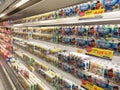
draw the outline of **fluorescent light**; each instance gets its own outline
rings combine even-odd
[[[19,7],[29,1],[30,0],[22,0],[15,5],[16,8]]]
[[[12,25],[15,26],[23,26],[23,24],[14,24],[16,25]]]
[[[1,14],[0,13],[0,18],[6,15],[5,13]]]

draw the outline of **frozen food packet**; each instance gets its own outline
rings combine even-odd
[[[105,7],[105,10],[106,12],[111,11],[116,11],[120,10],[120,0],[102,0],[103,3]]]

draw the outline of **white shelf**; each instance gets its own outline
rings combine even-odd
[[[118,24],[120,19],[120,11],[115,11],[117,12],[107,12],[103,14],[102,18],[97,19],[99,18],[93,19],[94,18],[88,19],[84,19],[80,20],[79,21],[80,17],[72,17],[59,19],[53,20],[40,21],[36,22],[32,22],[19,24],[12,25],[15,26],[21,27],[26,26],[50,26],[54,25],[52,26],[65,25],[69,25],[73,24],[71,25],[81,24],[85,25],[86,24],[90,25],[93,24]]]
[[[69,80],[74,82],[75,84],[80,85],[81,84],[81,80],[75,77],[68,73],[63,71],[56,67],[45,61],[41,59],[36,56],[35,56],[32,54],[22,49],[20,49],[16,51],[18,54],[22,54],[23,52],[28,54],[30,56],[37,60],[39,60],[37,61],[49,67],[50,69],[59,74],[65,78]]]
[[[76,52],[79,50],[77,49],[81,49],[76,47],[65,45],[57,44],[44,41],[37,40],[31,39],[29,40],[21,39],[22,40],[25,42],[27,42],[32,43],[38,45],[36,44],[40,45],[44,45],[43,46],[49,45],[49,48],[61,48],[63,50],[68,50],[70,52]],[[112,61],[109,62],[116,63],[120,64],[120,56],[113,56],[113,57]],[[86,50],[84,49],[82,49],[84,54],[85,54]],[[20,39],[20,38],[13,37],[16,39]]]

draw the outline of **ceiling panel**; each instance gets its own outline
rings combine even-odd
[[[4,4],[3,2],[2,5],[0,8],[0,13],[2,13],[6,8],[10,8],[11,4],[16,1],[18,0],[3,0]]]
[[[9,19],[18,19],[23,18],[34,15],[40,14],[51,11],[60,9],[61,8],[67,7],[73,5],[88,1],[90,0],[43,0],[41,1],[40,2],[29,7],[13,15],[9,16]]]
[[[0,0],[0,8],[5,2],[5,0]]]

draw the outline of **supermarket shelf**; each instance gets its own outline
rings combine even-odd
[[[43,78],[37,73],[35,72],[32,73],[39,78],[50,90],[55,90],[54,86],[53,88],[52,86],[53,85],[51,85]],[[22,53],[20,52],[15,51],[15,53],[16,53],[20,56],[22,57]],[[18,58],[19,61],[27,67],[28,66],[24,63],[26,62],[24,62]]]
[[[51,90],[56,90],[53,86],[48,83],[45,79],[41,77],[38,73],[34,72],[34,73],[45,85]]]
[[[24,90],[24,89],[18,79],[16,75],[13,71],[12,69],[8,64],[4,63],[5,67],[6,70],[13,83],[14,84],[16,89],[12,89],[15,90]]]
[[[62,48],[62,50],[67,50],[71,52],[77,52],[79,50],[77,49],[81,49],[76,47],[65,45],[57,44],[44,41],[37,40],[31,39],[27,40],[15,37],[12,38],[20,39],[21,41],[28,42],[35,44],[41,45],[41,44],[45,45],[49,45],[49,47],[60,48]],[[112,62],[115,63],[120,63],[119,61],[120,61],[120,60],[119,60],[120,56],[113,56],[113,58]],[[86,51],[85,50],[84,48],[83,51],[84,55]],[[110,62],[111,62],[111,61],[110,60]]]
[[[77,52],[79,48],[80,49],[81,48],[73,47],[73,46],[68,46],[68,45],[55,44],[55,43],[46,42],[46,41],[34,40],[34,39],[25,40],[25,39],[17,38],[18,39],[25,41],[25,42],[29,42],[34,44],[37,44],[40,45],[43,44],[43,45],[49,45],[49,47],[54,47],[54,48],[61,48],[62,50],[66,50],[71,52]],[[119,58],[120,58],[120,56],[113,56],[113,60],[109,62],[118,63],[120,64],[120,59]],[[83,50],[83,52],[85,54],[86,50],[85,49],[82,49]],[[16,38],[16,37],[15,37]]]
[[[77,52],[78,49],[80,49],[75,47],[73,48],[72,46],[66,45],[57,44],[49,42],[37,40],[31,39],[28,40],[16,37],[13,37],[13,38],[21,41],[26,42],[32,43],[36,45],[49,45],[50,48],[61,48],[63,50],[67,50],[71,52]]]
[[[40,46],[41,43],[47,45],[49,45],[49,47],[62,48],[63,50],[67,50],[71,52],[76,52],[79,51],[77,50],[81,48],[78,48],[71,46],[58,44],[48,42],[44,41],[39,41],[41,40],[37,41],[39,40],[31,40],[28,42],[31,42],[35,44],[39,44]],[[120,63],[120,56],[113,56],[113,58],[112,62],[119,63]],[[83,51],[84,55],[86,51],[85,50],[84,48]]]
[[[92,18],[88,19],[90,18],[86,19],[88,18],[84,19],[80,19],[80,17],[76,17],[64,18],[52,20],[41,21],[37,22],[32,22],[26,23],[16,24],[12,26],[16,26],[18,27],[29,26],[52,26],[67,25],[79,25],[80,24],[85,25],[89,25],[93,24],[91,25],[106,24],[118,24],[120,19],[120,11],[115,11],[117,12],[107,12],[103,14],[101,18]]]
[[[47,66],[52,70],[57,73],[69,80],[74,82],[75,84],[80,85],[81,81],[81,80],[75,77],[70,74],[59,69],[52,65],[41,59],[37,57],[22,49],[18,49],[17,52],[20,53],[26,53],[30,56],[42,63]],[[14,47],[15,47],[15,46],[14,45]]]

